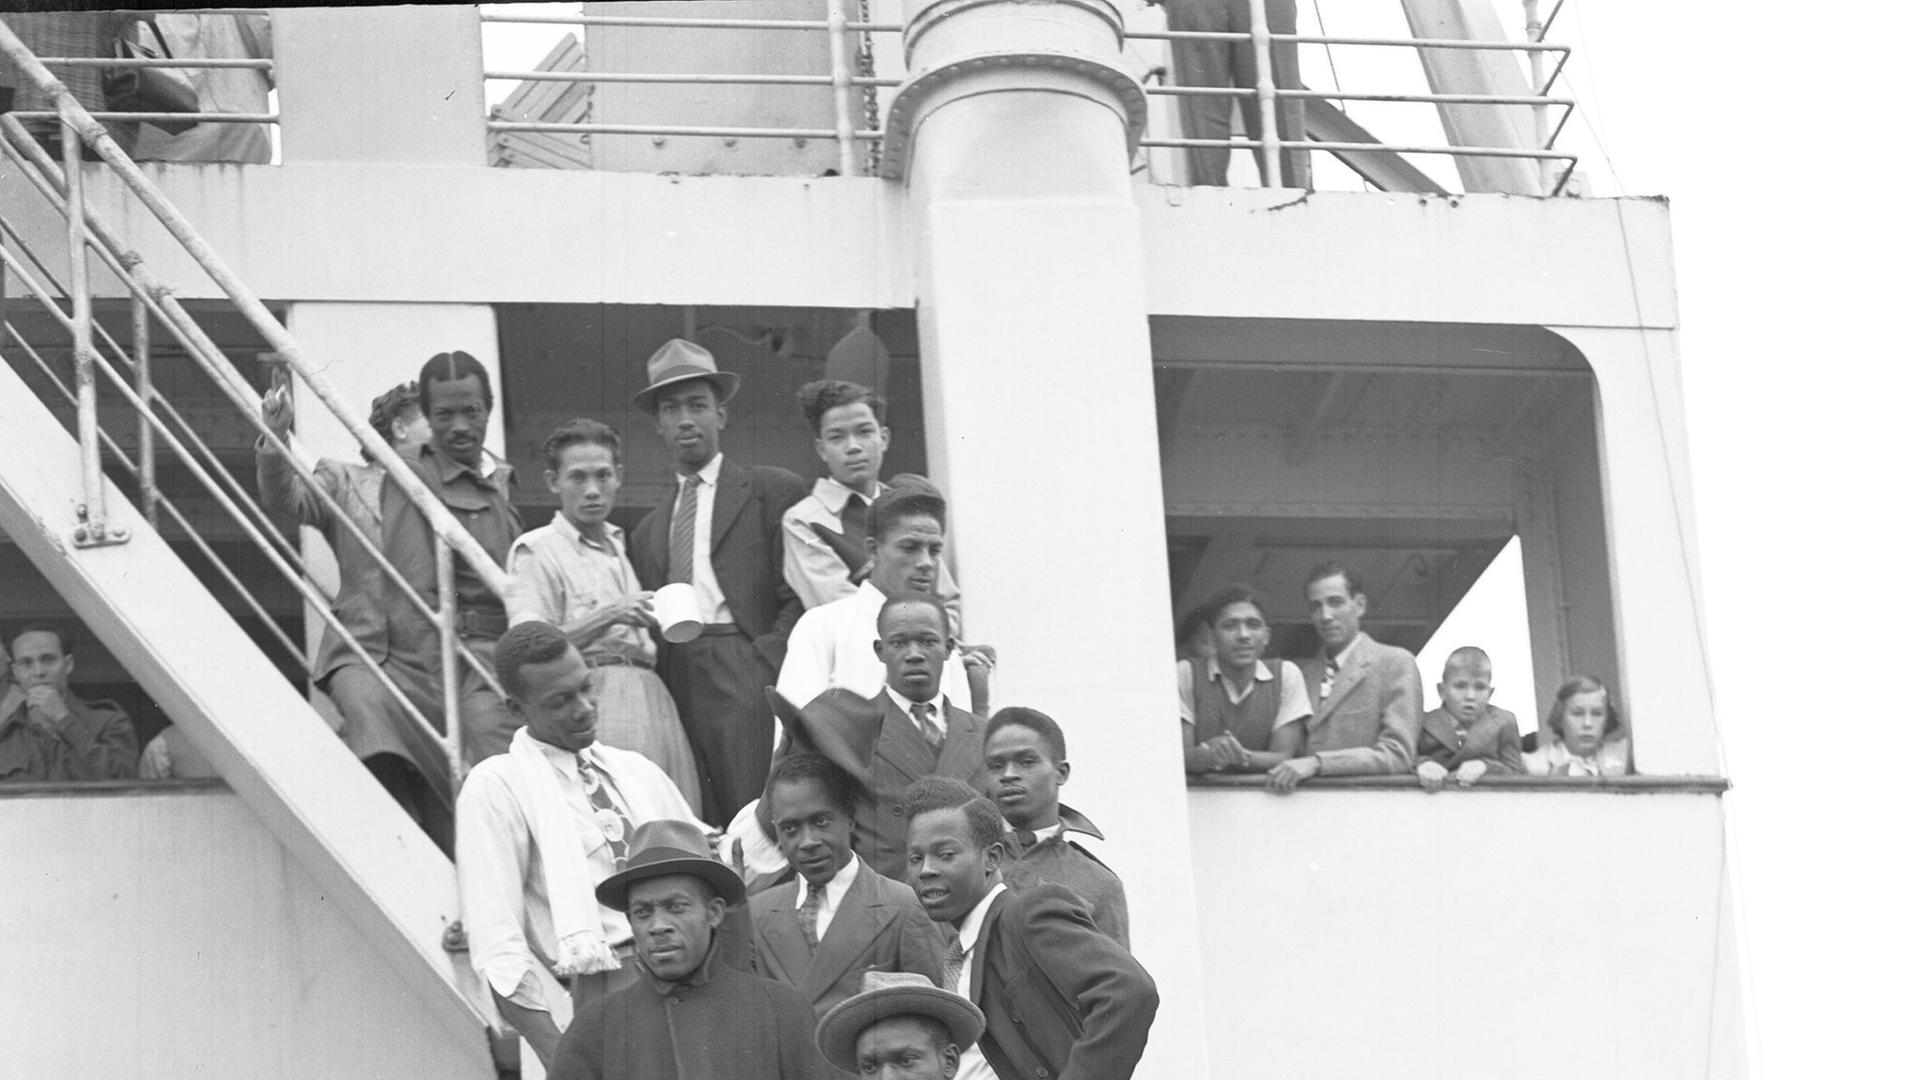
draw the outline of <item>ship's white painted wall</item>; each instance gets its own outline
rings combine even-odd
[[[106,795],[0,798],[0,866],[6,867],[6,903],[0,903],[0,938],[9,943],[8,977],[0,978],[0,1076],[174,1080],[197,1076],[291,1080],[491,1080],[493,1073],[479,1026],[461,1041],[393,973],[391,963],[357,930],[347,915],[234,794],[222,789],[154,789]]]
[[[1740,1077],[1747,1067],[1738,1029],[1740,999],[1721,802],[1709,793],[1616,794],[1526,791],[1304,790],[1282,800],[1259,790],[1211,789],[1190,793],[1192,872],[1204,915],[1200,924],[1209,1045],[1216,1077],[1238,1080],[1289,1075],[1327,1080],[1446,1077],[1607,1080],[1629,1077]]]

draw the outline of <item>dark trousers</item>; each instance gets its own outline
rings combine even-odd
[[[700,776],[704,819],[723,828],[745,804],[760,796],[771,765],[774,721],[764,690],[777,681],[777,672],[744,633],[713,634],[664,649],[662,675],[680,713]]]
[[[1205,40],[1172,42],[1175,81],[1180,86],[1254,88],[1257,83],[1255,54],[1250,43]],[[1180,103],[1184,138],[1229,139],[1234,103],[1239,103],[1245,136],[1257,141],[1261,132],[1257,97],[1181,96]],[[1165,0],[1168,30],[1247,33],[1250,29],[1249,0]],[[1230,150],[1220,147],[1187,147],[1188,183],[1194,186],[1225,186]],[[1272,45],[1272,77],[1276,89],[1302,89],[1297,43],[1287,42]],[[1301,142],[1305,137],[1303,100],[1276,99],[1276,124],[1280,140]],[[1281,151],[1281,187],[1311,187],[1308,151]],[[1296,0],[1264,0],[1268,27],[1272,34],[1297,34]],[[1256,151],[1263,180],[1266,172],[1265,162]]]

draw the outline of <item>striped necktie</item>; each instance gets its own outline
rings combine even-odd
[[[798,910],[798,918],[802,932],[810,951],[817,950],[819,944],[818,927],[818,918],[824,899],[824,886],[808,882],[806,896]]]
[[[924,739],[937,751],[942,745],[944,738],[932,721],[933,704],[929,702],[916,702],[911,705],[910,712]]]
[[[691,583],[693,579],[693,562],[700,477],[696,474],[684,478],[671,524],[668,571],[668,582],[673,583]]]
[[[957,935],[950,943],[943,959],[943,989],[958,993],[960,977],[965,968],[966,951]]]

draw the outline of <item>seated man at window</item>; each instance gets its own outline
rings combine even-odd
[[[1303,780],[1316,776],[1404,774],[1412,771],[1424,704],[1415,657],[1406,650],[1376,642],[1358,626],[1367,609],[1367,598],[1357,578],[1341,564],[1329,561],[1311,569],[1304,587],[1312,622],[1323,643],[1320,653],[1303,667],[1314,711],[1306,720],[1288,725],[1287,759],[1269,770],[1268,790],[1288,794]]]
[[[1263,661],[1270,639],[1267,600],[1248,586],[1235,584],[1216,592],[1198,611],[1198,622],[1206,628],[1213,649],[1209,658],[1177,661],[1176,670],[1187,773],[1194,774],[1222,771],[1267,771],[1287,760],[1296,738],[1286,725],[1313,715],[1302,673],[1287,660]]]
[[[0,781],[78,781],[133,778],[137,752],[132,723],[124,711],[108,700],[83,701],[74,695],[69,684],[73,666],[71,643],[63,632],[49,624],[31,624],[18,631],[10,641],[13,675],[21,690],[20,702],[0,718]]]

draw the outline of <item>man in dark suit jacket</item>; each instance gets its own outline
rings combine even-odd
[[[1409,651],[1377,642],[1358,628],[1368,601],[1357,579],[1339,563],[1327,562],[1311,569],[1304,588],[1313,623],[1323,642],[1320,653],[1301,667],[1315,713],[1306,719],[1285,725],[1290,757],[1269,771],[1268,789],[1282,795],[1312,776],[1401,774],[1412,772],[1424,700],[1415,658]]]
[[[651,512],[629,536],[630,554],[642,585],[652,590],[677,581],[693,585],[705,631],[692,642],[664,645],[662,674],[682,717],[701,774],[703,817],[723,826],[760,791],[771,759],[774,731],[761,692],[776,680],[788,635],[804,609],[783,577],[782,514],[807,493],[798,475],[775,467],[741,465],[725,459],[718,444],[727,419],[725,403],[739,387],[739,376],[718,370],[711,354],[694,343],[674,338],[648,360],[648,386],[633,398],[638,408],[654,417],[656,429],[675,461],[680,488],[673,499]]]
[[[988,1024],[977,1048],[963,1053],[961,1071],[967,1073],[968,1055],[979,1054],[999,1077],[1036,1077],[1063,1080],[1128,1080],[1144,1050],[1159,998],[1152,978],[1124,948],[1099,929],[1079,897],[1062,886],[1044,882],[1019,893],[1010,892],[999,876],[1004,822],[990,803],[954,780],[936,777],[921,781],[908,794],[910,876],[917,895],[930,916],[953,926],[957,934],[945,958],[944,986],[978,1004]]]
[[[852,850],[855,786],[851,777],[823,756],[803,753],[786,755],[776,762],[765,795],[776,841],[797,877],[750,897],[756,973],[798,988],[820,1016],[859,990],[865,972],[913,972],[938,983],[945,941],[907,886],[874,873]]]

